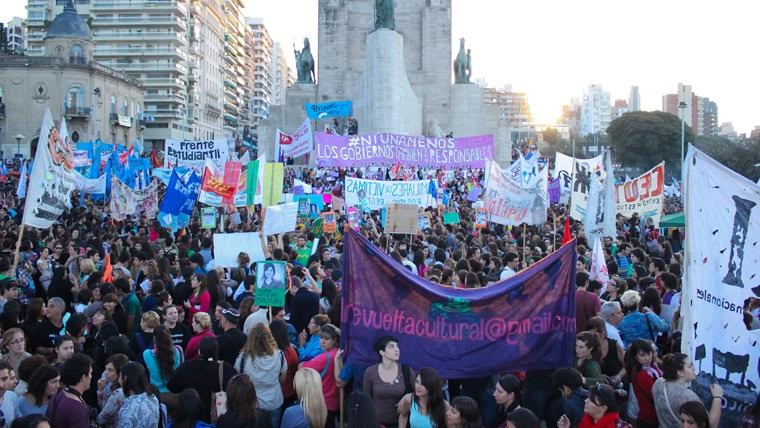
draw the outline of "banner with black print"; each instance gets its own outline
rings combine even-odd
[[[741,417],[756,400],[760,383],[760,329],[748,330],[744,320],[745,307],[751,299],[760,297],[760,209],[760,186],[732,171],[692,146],[685,159],[686,203],[686,260],[682,310],[684,317],[682,349],[693,361],[698,376],[691,386],[707,403],[710,398],[710,384],[717,381],[724,390],[723,411],[721,421],[722,427],[736,427],[741,425]]]

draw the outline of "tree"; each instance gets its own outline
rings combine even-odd
[[[760,162],[760,139],[745,139],[734,142],[722,137],[712,136],[698,136],[694,145],[701,150],[719,162],[751,180],[756,181],[760,172],[759,168],[754,166]]]
[[[681,145],[681,121],[674,115],[662,112],[631,112],[623,115],[611,123],[607,129],[607,132],[615,161],[621,163],[625,166],[647,170],[664,160],[666,168],[670,174],[676,176],[680,175],[681,165],[680,159]],[[696,141],[695,135],[690,127],[685,126],[685,144]]]
[[[547,128],[542,133],[544,145],[541,149],[542,155],[546,158],[553,159],[558,151],[559,152],[567,155],[571,155],[572,151],[570,142],[561,138],[561,135],[556,128]]]

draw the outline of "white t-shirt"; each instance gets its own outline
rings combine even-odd
[[[509,267],[505,267],[500,274],[499,279],[502,280],[508,279],[516,274],[517,273],[510,268]]]

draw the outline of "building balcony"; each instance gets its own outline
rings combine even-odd
[[[111,113],[109,116],[111,124],[114,126],[119,126],[128,128],[132,127],[133,120],[129,115],[115,113]]]
[[[174,1],[136,0],[132,1],[128,0],[96,0],[92,3],[91,10],[94,12],[119,11],[132,11],[136,9],[147,9],[153,12],[175,11],[180,12],[183,16],[187,16],[187,5],[183,2]]]
[[[217,115],[221,115],[222,111],[218,106],[214,104],[206,103],[204,107],[205,110],[213,114]]]
[[[116,48],[102,47],[96,47],[94,54],[97,57],[169,57],[182,59],[186,58],[184,52],[178,48],[138,48],[124,47]]]
[[[143,98],[145,103],[150,103],[167,102],[180,104],[184,104],[186,99],[184,95],[178,94],[152,94],[146,93]]]
[[[150,115],[156,118],[169,118],[180,119],[184,117],[179,110],[169,109],[156,109],[154,110],[146,110],[145,113]]]
[[[177,42],[183,44],[187,43],[185,36],[183,34],[175,32],[157,32],[153,31],[137,32],[122,32],[100,31],[95,33],[94,38],[97,43],[103,43],[111,41],[122,42],[150,42],[154,41],[161,42]]]
[[[115,27],[119,27],[123,26],[127,27],[144,26],[142,27],[165,26],[169,26],[177,30],[186,31],[186,24],[183,18],[173,17],[165,17],[147,16],[145,17],[127,17],[95,18],[93,21],[93,27],[96,28],[104,26]]]
[[[186,85],[186,81],[181,78],[141,78],[140,80],[145,88],[149,87],[153,88],[158,87],[163,87],[184,88]]]
[[[126,71],[142,71],[147,73],[152,72],[175,72],[183,75],[187,73],[187,69],[183,64],[177,63],[157,63],[153,62],[147,63],[115,63],[108,61],[98,61],[102,64],[115,70]]]
[[[86,107],[68,106],[64,105],[64,114],[66,118],[70,120],[75,119],[80,119],[89,120],[91,116],[91,108]]]

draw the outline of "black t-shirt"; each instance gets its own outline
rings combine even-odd
[[[234,365],[235,361],[247,339],[246,335],[236,328],[233,328],[216,337],[219,353],[219,359]]]
[[[192,336],[192,332],[188,326],[181,322],[177,322],[174,328],[170,329],[171,336],[174,344],[180,346],[184,349],[186,349],[188,343]]]
[[[49,348],[53,348],[55,338],[60,335],[63,325],[59,326],[55,326],[49,319],[45,318],[39,325],[39,326],[34,333],[32,340],[33,345],[32,349],[35,350],[40,347]]]

